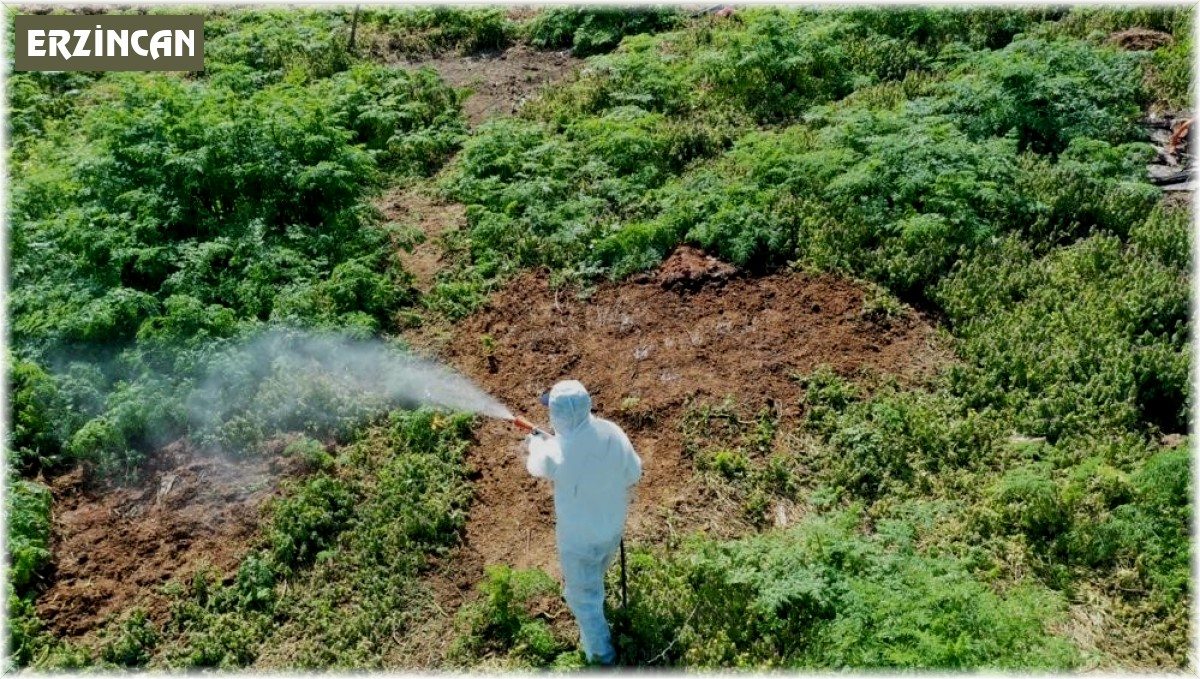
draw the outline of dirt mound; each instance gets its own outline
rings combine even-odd
[[[582,380],[592,393],[597,413],[625,427],[643,460],[645,475],[631,512],[630,537],[653,541],[700,528],[718,536],[728,532],[720,498],[713,498],[696,477],[683,451],[680,422],[690,402],[716,402],[727,395],[755,409],[772,404],[786,421],[798,417],[800,388],[791,376],[827,363],[847,376],[865,370],[898,375],[902,381],[926,376],[951,357],[935,346],[932,327],[911,314],[882,325],[863,316],[864,291],[848,280],[830,275],[789,274],[757,278],[722,278],[724,286],[669,290],[651,283],[664,280],[703,281],[712,265],[685,251],[640,284],[605,284],[584,300],[566,291],[550,289],[544,275],[523,274],[494,296],[490,305],[447,332],[431,332],[411,339],[466,372],[513,408],[545,423],[547,415],[536,399],[557,380],[570,377]],[[502,422],[486,422],[469,456],[476,471],[476,499],[468,517],[466,559],[479,571],[487,564],[505,563],[518,567],[540,567],[557,574],[550,485],[526,475],[519,456],[521,437]]]
[[[1131,28],[1108,36],[1107,42],[1127,51],[1149,51],[1173,43],[1173,38],[1170,34],[1142,28]]]
[[[665,289],[696,290],[706,285],[721,285],[738,273],[737,268],[689,246],[680,246],[662,264],[653,278]]]
[[[73,638],[93,630],[111,616],[134,606],[142,606],[158,624],[166,618],[166,598],[158,592],[159,586],[178,576],[185,577],[202,567],[212,567],[231,577],[260,526],[260,505],[277,491],[280,477],[299,473],[299,459],[278,457],[234,460],[198,455],[178,441],[155,455],[138,486],[113,489],[85,488],[79,471],[55,479],[50,486],[55,497],[51,548],[53,557],[48,578],[50,586],[37,600],[38,613],[56,633]]]

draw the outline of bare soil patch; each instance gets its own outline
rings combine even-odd
[[[570,290],[552,290],[544,274],[524,273],[495,295],[486,307],[455,327],[414,332],[413,343],[455,365],[514,409],[544,423],[548,418],[537,397],[560,379],[579,378],[592,393],[597,413],[624,426],[643,460],[645,474],[632,508],[628,536],[635,541],[659,541],[671,535],[701,530],[722,535],[722,504],[699,482],[683,449],[680,421],[691,404],[729,398],[755,409],[767,404],[793,423],[800,414],[800,388],[794,377],[826,364],[848,377],[866,372],[897,376],[903,383],[925,379],[951,358],[927,321],[911,313],[879,323],[863,315],[864,289],[838,276],[791,273],[755,278],[733,276],[730,266],[709,262],[701,252],[683,252],[669,259],[660,271],[623,284],[603,284],[584,300]],[[476,471],[476,497],[468,521],[463,559],[473,565],[474,577],[457,568],[459,587],[468,587],[481,578],[484,566],[501,563],[520,568],[539,567],[557,575],[550,484],[528,476],[519,457],[522,437],[502,421],[485,422],[468,459]]]
[[[538,51],[526,45],[518,44],[503,50],[486,51],[464,56],[449,55],[420,59],[396,57],[393,64],[409,68],[431,67],[439,73],[445,83],[455,88],[470,88],[473,92],[463,103],[464,113],[470,126],[474,127],[494,116],[515,114],[524,102],[535,95],[546,85],[564,76],[577,66],[582,60],[570,56],[569,52]]]
[[[466,225],[466,210],[463,204],[443,201],[422,184],[409,187],[389,190],[376,203],[388,221],[415,227],[424,235],[424,241],[416,245],[411,250],[397,249],[397,256],[403,268],[414,276],[414,287],[422,293],[428,292],[432,287],[437,272],[441,270],[443,251],[438,240],[443,233]]]
[[[177,577],[188,577],[200,568],[213,568],[230,580],[259,530],[261,505],[278,491],[280,478],[300,473],[300,460],[276,456],[233,460],[197,454],[178,441],[152,456],[139,484],[130,487],[88,488],[78,470],[50,482],[54,499],[49,588],[37,599],[38,614],[62,637],[78,637],[98,628],[106,619],[140,605],[158,625],[166,620],[168,600],[160,591],[160,586]]]
[[[1108,37],[1107,42],[1128,51],[1151,51],[1163,46],[1173,44],[1173,37],[1167,33],[1137,27],[1114,33]]]

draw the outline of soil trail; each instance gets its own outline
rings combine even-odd
[[[523,103],[540,92],[544,87],[567,75],[582,61],[564,52],[537,51],[526,45],[516,45],[501,51],[487,51],[465,56],[448,55],[423,59],[396,58],[392,63],[406,68],[430,67],[437,71],[445,83],[454,88],[470,88],[473,92],[463,101],[463,109],[469,126],[473,128],[492,117],[515,114]],[[466,226],[465,206],[440,199],[429,184],[423,184],[389,190],[376,202],[388,221],[415,226],[426,238],[409,252],[401,249],[397,255],[405,269],[415,275],[414,287],[422,293],[430,291],[436,275],[443,267],[440,235]]]
[[[443,267],[442,260],[443,252],[439,238],[448,231],[466,227],[465,205],[440,200],[428,186],[418,185],[409,187],[393,189],[385,193],[377,203],[387,221],[414,227],[422,233],[424,239],[409,251],[402,248],[397,249],[397,256],[403,268],[414,276],[414,287],[424,295],[432,288],[436,275]]]
[[[658,273],[631,283],[602,285],[586,301],[567,291],[550,289],[546,277],[528,272],[509,283],[488,306],[436,340],[413,332],[412,342],[440,355],[514,409],[545,423],[548,417],[536,398],[560,378],[578,378],[592,391],[596,412],[624,426],[643,460],[645,473],[632,510],[628,536],[635,540],[658,540],[699,529],[718,535],[729,533],[720,499],[711,497],[697,479],[683,449],[679,423],[690,401],[716,402],[727,396],[754,409],[770,403],[787,419],[798,417],[800,388],[791,375],[807,373],[823,363],[848,376],[864,371],[898,376],[902,381],[923,379],[952,357],[937,346],[933,327],[911,314],[879,324],[862,315],[864,291],[853,282],[831,275],[783,274],[759,278],[737,278],[694,251],[684,251],[667,262]],[[522,437],[502,422],[485,422],[468,459],[477,471],[475,502],[469,514],[464,558],[473,563],[477,582],[484,566],[502,563],[522,568],[539,567],[557,575],[550,484],[527,476],[518,455]],[[473,585],[465,576],[459,586]]]

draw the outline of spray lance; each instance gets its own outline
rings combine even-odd
[[[550,435],[544,430],[540,428],[529,420],[522,416],[516,416],[511,421],[514,427],[527,433],[545,438],[550,438]]]

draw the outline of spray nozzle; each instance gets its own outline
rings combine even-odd
[[[548,434],[527,419],[521,416],[517,416],[512,419],[512,424],[518,429],[534,435],[548,437]]]

